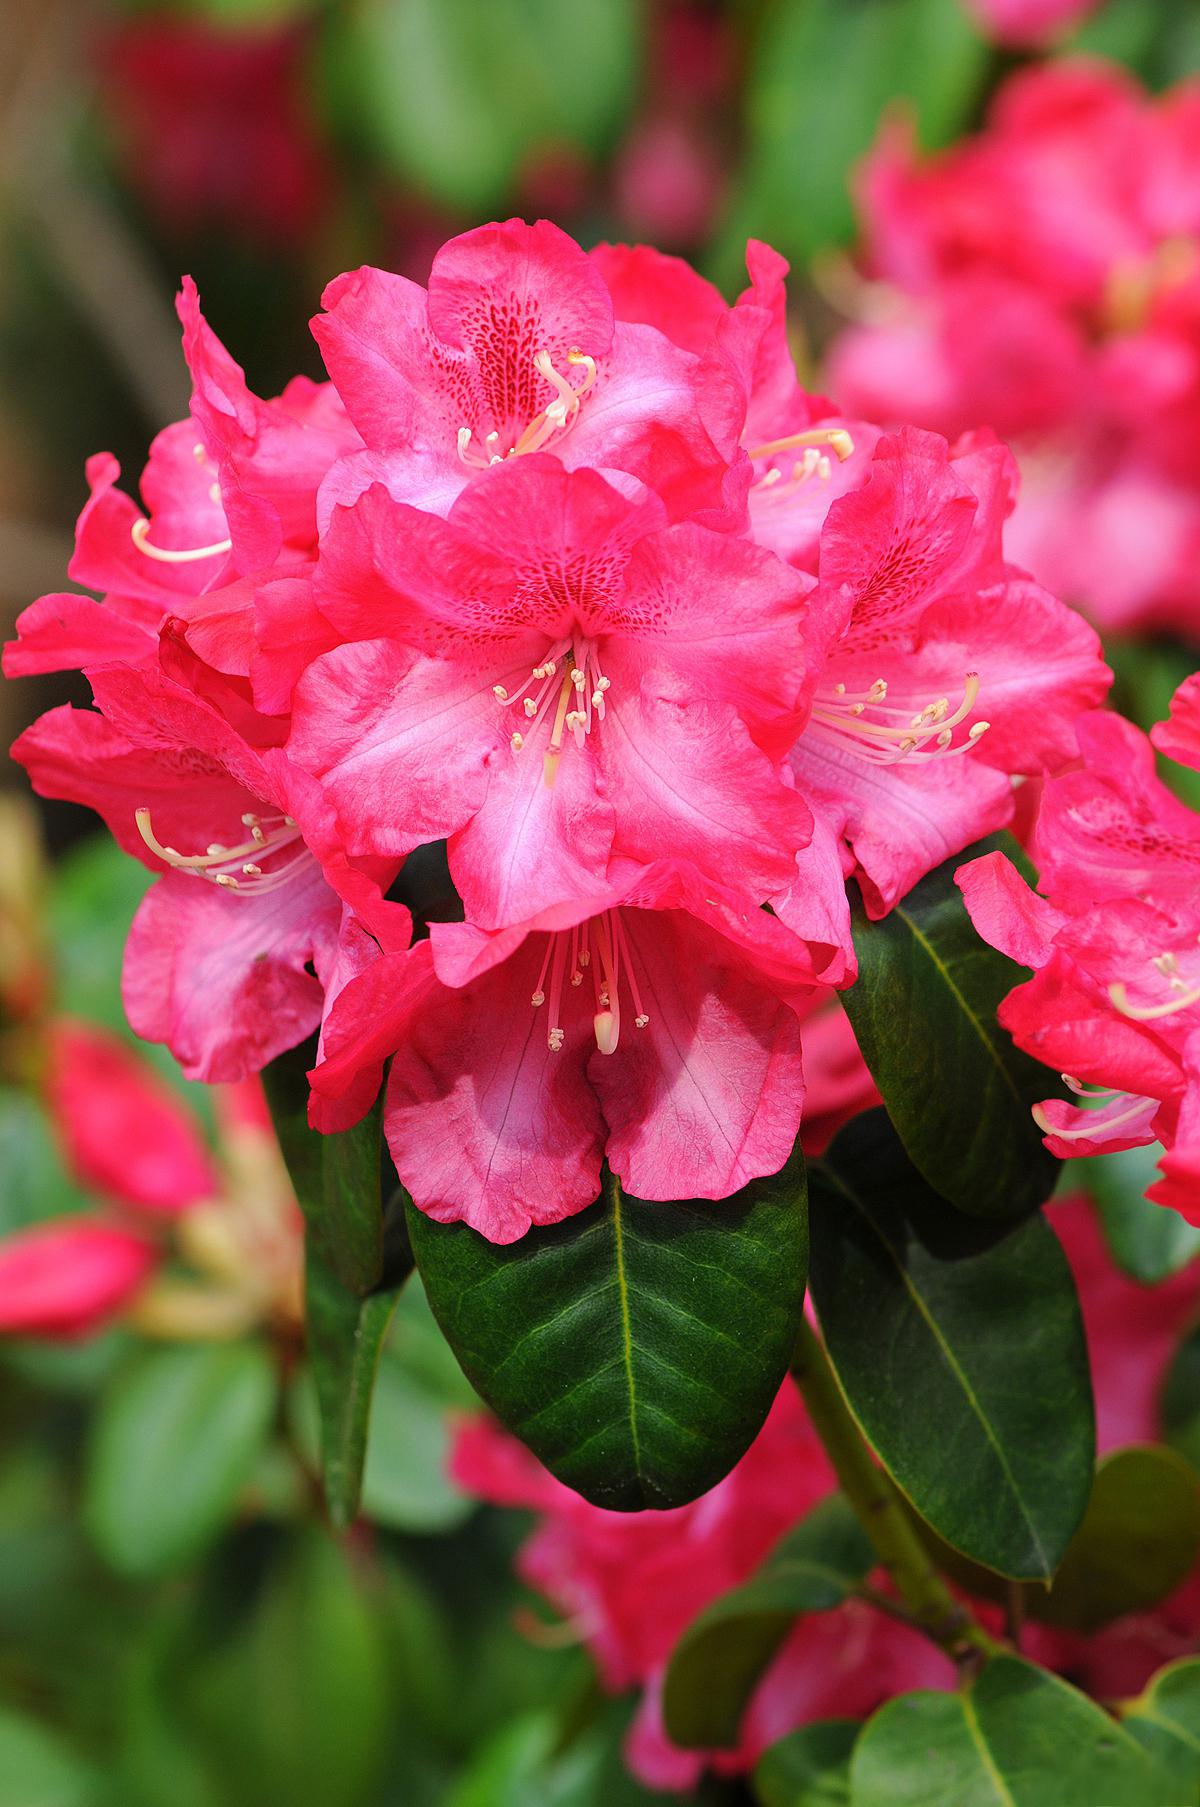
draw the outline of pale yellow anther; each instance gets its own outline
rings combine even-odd
[[[537,1008],[544,1004],[546,993],[541,990],[537,990],[532,995],[531,1002],[533,1007]]]
[[[514,732],[511,737],[510,741],[510,745],[513,751],[519,751],[523,748],[524,742],[523,736],[518,732]]]
[[[508,700],[508,692],[506,688],[500,684],[493,685],[493,693],[496,698],[502,702]]]

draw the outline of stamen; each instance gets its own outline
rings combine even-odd
[[[762,444],[753,448],[747,448],[747,455],[753,460],[776,455],[796,447],[816,447],[829,446],[840,462],[845,462],[854,452],[854,443],[851,434],[845,428],[833,427],[812,429]]]
[[[941,697],[928,702],[917,712],[885,704],[888,682],[880,677],[866,691],[849,692],[843,683],[816,691],[809,731],[875,763],[891,764],[906,759],[916,764],[969,752],[991,725],[986,720],[973,723],[963,740],[955,745],[953,731],[973,709],[981,685],[977,672],[967,673],[960,705],[951,714],[949,698]]]
[[[229,538],[208,546],[191,549],[168,549],[155,546],[149,541],[150,523],[147,518],[140,518],[131,526],[131,537],[138,550],[151,559],[166,563],[189,563],[228,553],[232,550],[232,542]]]
[[[135,809],[135,823],[146,846],[168,866],[242,895],[257,895],[278,889],[302,869],[312,866],[312,856],[304,846],[294,819],[287,815],[270,820],[265,827],[257,815],[243,815],[242,824],[250,828],[252,838],[234,847],[212,842],[204,854],[186,855],[160,841],[154,833],[150,809],[144,806]],[[251,855],[281,851],[299,844],[299,853],[267,873]]]
[[[1155,1021],[1174,1015],[1200,1002],[1200,984],[1189,990],[1183,990],[1167,1002],[1156,1005],[1138,1005],[1130,1002],[1126,985],[1121,982],[1109,986],[1109,995],[1114,1005],[1121,1014],[1135,1021]]]
[[[634,1024],[640,1031],[650,1020],[638,988],[628,939],[618,908],[603,913],[571,929],[568,959],[567,930],[550,932],[531,1000],[534,1010],[546,1003],[549,974],[549,1014],[548,1047],[555,1052],[563,1047],[565,1035],[560,1013],[564,978],[569,976],[570,986],[579,989],[589,966],[593,977],[594,1009],[591,1023],[599,1052],[611,1055],[620,1043],[622,986],[626,986],[635,1011]],[[594,938],[598,958],[593,963],[589,943]]]

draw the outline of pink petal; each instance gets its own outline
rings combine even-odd
[[[623,910],[622,923],[630,944],[639,993],[650,1023],[643,1029],[624,1025],[615,1053],[593,1052],[587,1068],[609,1126],[607,1159],[633,1195],[648,1199],[724,1198],[759,1176],[776,1173],[788,1159],[799,1128],[804,1092],[799,1025],[793,1012],[750,974],[723,939],[679,912]]]
[[[153,1215],[174,1215],[215,1194],[218,1180],[195,1118],[173,1091],[118,1037],[91,1024],[61,1018],[52,1027],[46,1085],[47,1099],[69,1167],[81,1183]]]
[[[995,852],[966,863],[955,872],[955,881],[961,891],[973,924],[984,941],[1024,967],[1035,969],[1044,966],[1053,954],[1054,937],[1067,918],[1030,888],[1011,861],[1003,853]]]
[[[17,1232],[0,1240],[0,1333],[60,1339],[81,1337],[95,1331],[122,1311],[150,1276],[159,1258],[154,1246],[138,1235],[79,1217],[64,1217]]]

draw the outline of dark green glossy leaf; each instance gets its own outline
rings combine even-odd
[[[269,1064],[262,1076],[283,1154],[306,1221],[307,1240],[328,1270],[351,1292],[364,1297],[380,1283],[384,1267],[384,1215],[381,1191],[381,1103],[349,1131],[323,1136],[308,1128],[307,1112],[309,1091],[306,1072],[315,1062],[315,1045],[311,1040]]]
[[[1111,1453],[1099,1463],[1087,1511],[1048,1589],[1036,1584],[1024,1589],[1023,1606],[1027,1618],[1089,1632],[1126,1614],[1151,1608],[1171,1594],[1189,1575],[1200,1552],[1200,1500],[1195,1472],[1179,1456],[1159,1446],[1132,1446]],[[1008,1586],[1001,1576],[966,1559],[934,1536],[922,1522],[919,1527],[938,1566],[971,1594],[1002,1603]]]
[[[720,1597],[691,1624],[672,1655],[662,1692],[664,1719],[671,1741],[686,1748],[725,1748],[736,1745],[741,1718],[756,1686],[799,1614],[830,1611],[842,1603],[876,1563],[873,1549],[847,1501],[839,1493],[822,1502],[779,1541],[749,1582]]]
[[[233,1512],[237,1494],[252,1473],[266,1438],[276,1398],[275,1376],[267,1353],[254,1343],[228,1343],[155,1349],[138,1354],[104,1395],[95,1424],[86,1475],[85,1516],[90,1534],[106,1560],[121,1573],[138,1578],[167,1574],[189,1561],[217,1534]]]
[[[964,124],[971,113],[986,67],[986,49],[958,0],[886,0],[885,5],[838,0],[779,0],[762,14],[746,91],[747,150],[743,171],[717,254],[717,274],[732,285],[743,279],[746,236],[762,236],[801,265],[822,248],[849,241],[854,234],[851,170],[875,137],[884,110],[901,96],[914,104],[925,143],[943,142]]]
[[[1177,1783],[1179,1800],[1190,1805],[1200,1798],[1200,1659],[1190,1658],[1169,1665],[1154,1676],[1141,1696],[1122,1707],[1122,1721],[1127,1731]]]
[[[1165,1440],[1200,1472],[1200,1325],[1194,1325],[1180,1341],[1164,1379],[1160,1399],[1160,1416]]]
[[[861,1723],[847,1718],[813,1722],[792,1733],[768,1749],[755,1767],[753,1778],[755,1792],[762,1807],[850,1807],[850,1761]]]
[[[868,1723],[856,1744],[851,1764],[851,1797],[854,1807],[1187,1807],[1164,1773],[1132,1736],[1087,1698],[1061,1680],[1015,1657],[997,1656],[980,1673],[957,1693],[915,1692],[890,1701]]]
[[[306,1254],[306,1308],[307,1338],[319,1409],[322,1476],[327,1504],[333,1526],[344,1531],[353,1521],[358,1511],[372,1398],[382,1345],[397,1300],[395,1291],[374,1293],[364,1299],[347,1290],[310,1245]]]
[[[1157,1143],[1079,1160],[1072,1168],[1099,1207],[1106,1241],[1114,1262],[1129,1276],[1143,1285],[1153,1285],[1179,1270],[1200,1251],[1200,1229],[1188,1223],[1179,1213],[1155,1204],[1145,1197],[1146,1188],[1159,1178],[1158,1163],[1163,1151]]]
[[[989,1567],[1020,1579],[1052,1575],[1082,1518],[1093,1481],[1094,1432],[1087,1352],[1074,1282],[1060,1244],[1039,1214],[1008,1228],[949,1214],[908,1161],[883,1111],[873,1111],[847,1124],[809,1178],[812,1233],[811,1290],[831,1360],[856,1418],[899,1487],[947,1542]]]
[[[803,1159],[798,1148],[784,1170],[723,1201],[642,1202],[606,1174],[601,1196],[587,1211],[504,1246],[489,1243],[463,1224],[440,1225],[409,1207],[409,1233],[432,1309],[468,1377],[497,1414],[559,1478],[598,1505],[625,1510],[678,1505],[699,1495],[724,1476],[756,1436],[787,1369],[802,1306],[807,1254]]]
[[[1027,972],[981,940],[970,921],[953,873],[971,859],[999,849],[1028,870],[1018,844],[1006,833],[985,838],[928,874],[882,921],[872,922],[856,899],[851,920],[861,976],[842,998],[865,1059],[912,1162],[940,1195],[970,1215],[995,1218],[1023,1215],[1046,1200],[1055,1186],[1060,1164],[1045,1149],[1030,1107],[1056,1090],[1048,1069],[1016,1049],[995,1018],[998,1005]]]

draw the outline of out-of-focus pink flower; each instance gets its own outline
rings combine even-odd
[[[86,1336],[119,1314],[144,1286],[159,1262],[156,1244],[138,1233],[79,1216],[45,1222],[0,1238],[0,1334],[69,1339]]]
[[[129,20],[103,38],[99,44],[100,102],[127,177],[166,228],[182,235],[212,226],[276,245],[302,245],[328,212],[332,189],[331,165],[317,132],[305,72],[307,38],[303,32],[278,28],[219,30],[198,19],[176,19],[158,14]]]
[[[968,10],[987,33],[1001,43],[1022,46],[1043,46],[1057,36],[1066,33],[1096,9],[1100,0],[965,0]]]
[[[79,1182],[123,1203],[157,1216],[172,1216],[211,1196],[218,1185],[215,1170],[194,1118],[168,1086],[116,1035],[76,1019],[58,1019],[49,1027],[45,1094],[68,1165]]]
[[[1168,1152],[1149,1197],[1200,1221],[1200,866],[1200,817],[1175,798],[1156,776],[1152,745],[1135,727],[1114,715],[1096,713],[1079,726],[1083,767],[1045,783],[1033,848],[1041,892],[1031,892],[1004,855],[992,854],[967,864],[956,874],[973,921],[983,937],[1035,973],[1000,1005],[1000,1019],[1021,1046],[1061,1072],[1080,1103],[1049,1099],[1036,1108],[1048,1148],[1063,1157],[1162,1141]]]
[[[1085,59],[1065,59],[1013,76],[997,96],[984,131],[947,151],[922,160],[906,127],[890,121],[864,166],[860,186],[869,270],[887,286],[872,294],[865,323],[848,330],[833,349],[830,373],[845,402],[878,418],[928,425],[951,434],[988,424],[1013,441],[1025,479],[1010,541],[1013,552],[1037,577],[1109,628],[1168,626],[1195,637],[1200,631],[1200,201],[1200,83],[1185,82],[1164,97],[1147,98],[1127,72]]]

